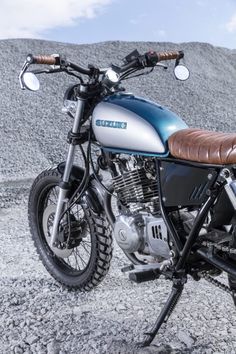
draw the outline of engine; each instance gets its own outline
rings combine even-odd
[[[154,161],[147,158],[130,158],[129,160],[121,159],[116,161],[116,170],[120,172],[113,179],[113,186],[118,198],[118,203],[120,214],[117,216],[114,228],[114,236],[119,246],[125,251],[129,253],[139,252],[142,255],[150,255],[154,257],[161,257],[165,259],[169,259],[170,249],[168,243],[168,234],[167,229],[159,209],[159,201],[157,184]]]
[[[113,185],[116,192],[119,196],[119,198],[124,204],[135,203],[142,203],[149,202],[153,201],[158,198],[157,183],[156,179],[148,178],[147,173],[143,167],[137,168],[128,172],[121,174],[113,179]]]
[[[124,215],[118,216],[115,224],[114,233],[117,242],[120,247],[125,251],[129,253],[139,252],[144,255],[158,256],[163,258],[168,259],[170,251],[168,244],[168,240],[167,229],[164,222],[162,218],[157,218],[152,216],[148,214],[140,214],[142,213],[128,216]]]

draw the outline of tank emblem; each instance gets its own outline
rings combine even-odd
[[[102,120],[98,119],[97,121],[96,119],[96,126],[106,127],[113,128],[123,129],[127,129],[127,122],[115,121],[106,120]]]

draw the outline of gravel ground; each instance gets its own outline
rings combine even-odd
[[[235,310],[230,296],[203,281],[196,283],[190,279],[185,288],[182,298],[166,326],[162,328],[152,346],[145,349],[137,349],[136,345],[142,338],[142,334],[151,327],[170,289],[170,284],[162,279],[147,284],[137,285],[128,281],[127,276],[121,273],[120,268],[128,263],[121,251],[115,247],[113,260],[110,272],[102,284],[90,293],[69,292],[58,285],[46,272],[37,257],[30,238],[26,215],[26,203],[29,186],[33,178],[44,168],[63,160],[67,147],[65,141],[68,129],[72,126],[70,120],[60,113],[61,102],[66,86],[74,81],[62,75],[41,77],[42,88],[38,93],[20,92],[17,75],[27,53],[31,52],[35,54],[60,52],[66,54],[71,60],[85,64],[89,62],[105,66],[111,62],[119,63],[117,57],[121,59],[134,48],[138,48],[141,52],[151,49],[184,49],[186,56],[186,63],[191,71],[191,79],[183,84],[173,79],[172,68],[166,73],[160,70],[149,76],[133,80],[126,84],[127,90],[152,99],[170,108],[182,116],[190,126],[195,126],[217,130],[234,131],[236,104],[236,51],[214,47],[208,44],[192,43],[177,45],[170,43],[136,43],[112,42],[80,46],[35,40],[9,40],[0,42],[0,77],[1,83],[0,98],[0,146],[1,150],[0,163],[0,252],[2,261],[0,283],[0,353],[92,353],[236,353],[236,343]]]
[[[122,354],[133,353],[235,353],[236,343],[235,310],[230,296],[219,289],[214,288],[203,280],[197,283],[189,279],[179,304],[167,323],[160,331],[153,344],[148,348],[138,349],[134,346],[142,340],[144,331],[148,330],[155,320],[157,313],[161,308],[170,289],[170,283],[160,279],[154,282],[138,285],[130,282],[120,269],[127,262],[121,251],[115,247],[111,269],[105,280],[94,290],[88,293],[70,292],[58,285],[48,274],[40,263],[34,250],[27,227],[26,210],[26,203],[22,202],[19,206],[12,206],[0,211],[0,227],[1,231],[0,248],[0,255],[3,260],[1,267],[0,290],[0,353],[51,353],[88,353],[93,354],[97,353]]]

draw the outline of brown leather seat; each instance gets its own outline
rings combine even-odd
[[[177,132],[170,136],[168,140],[169,148],[171,155],[177,158],[187,160],[211,164],[236,164],[236,134],[226,133],[222,133],[197,129],[184,129]]]

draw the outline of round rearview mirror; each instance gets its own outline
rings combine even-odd
[[[39,90],[40,86],[40,84],[38,78],[35,76],[36,75],[30,72],[28,72],[24,74],[22,80],[23,78],[23,82],[26,88],[32,91],[36,91]]]
[[[181,64],[175,67],[174,72],[176,79],[183,81],[187,80],[189,78],[190,74],[189,69],[185,66]]]

